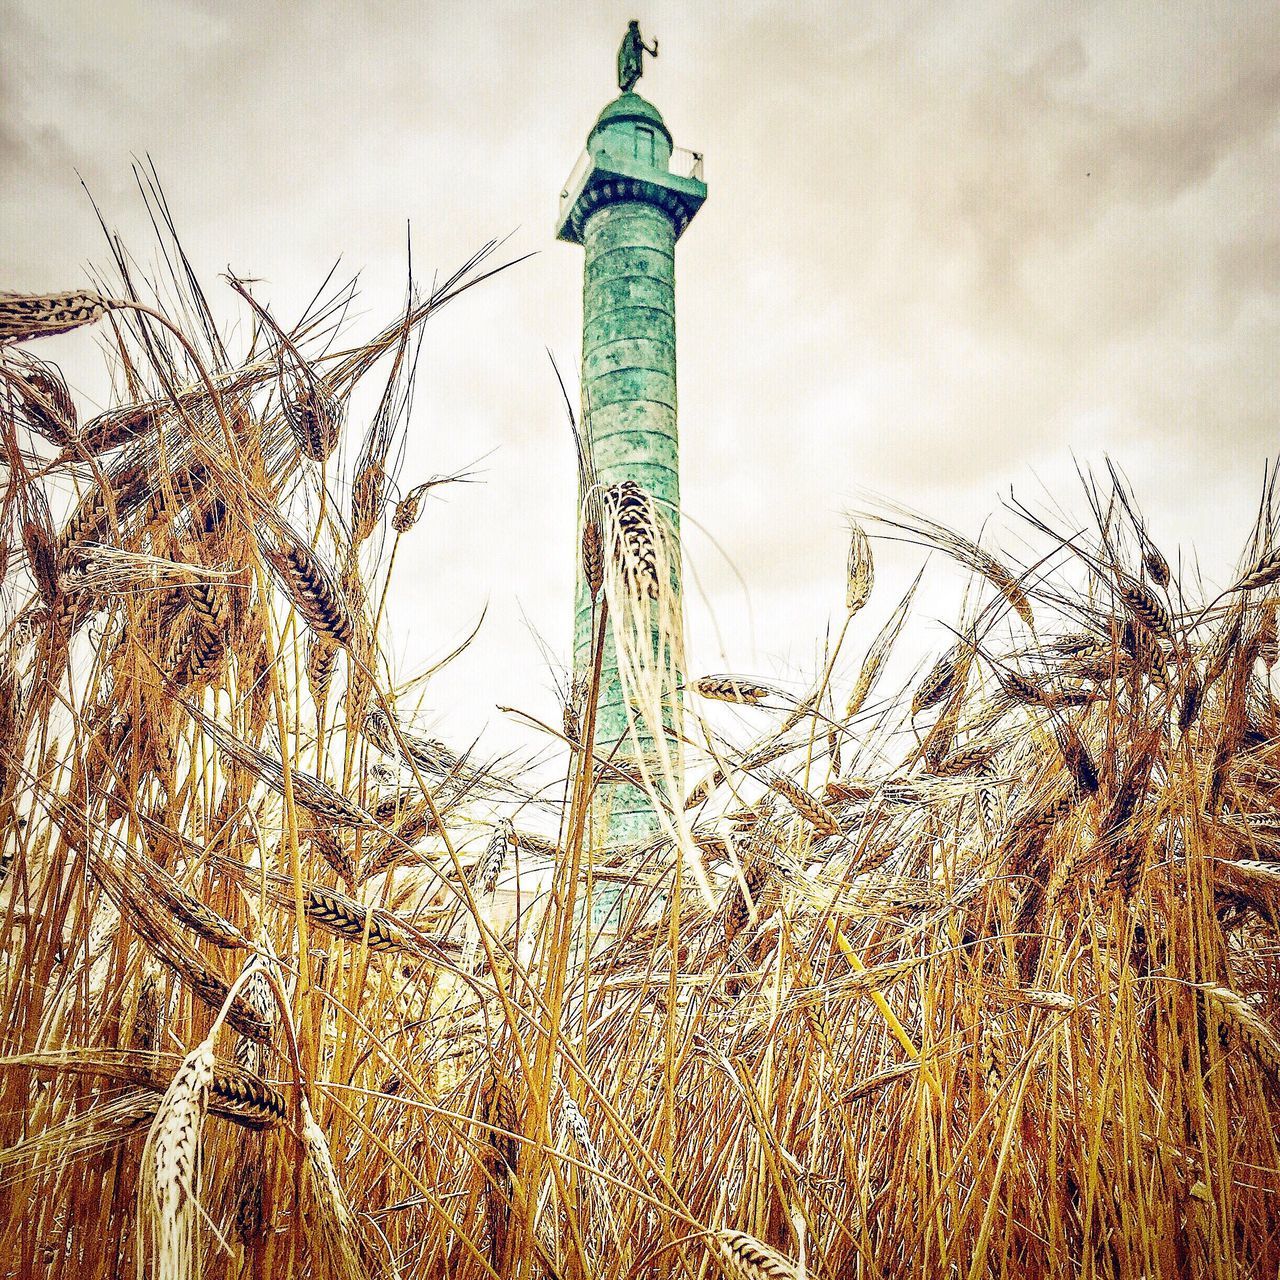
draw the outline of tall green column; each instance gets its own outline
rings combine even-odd
[[[586,151],[562,197],[558,237],[585,249],[583,307],[582,422],[600,487],[633,480],[654,497],[678,534],[679,490],[675,313],[675,243],[707,196],[695,156],[684,164],[691,173],[674,172],[672,139],[659,112],[641,96],[627,91],[606,107],[589,136]],[[596,754],[607,756],[623,741],[614,759],[631,759],[634,752],[612,638],[606,640],[596,734]],[[644,840],[659,830],[651,802],[642,790],[624,783],[609,783],[596,793],[608,814],[605,838],[612,843]],[[579,566],[574,642],[575,674],[582,680],[588,675],[595,610]]]

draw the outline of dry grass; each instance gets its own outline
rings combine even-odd
[[[1037,558],[1025,569],[909,513],[887,513],[869,530],[942,550],[973,581],[952,642],[904,690],[883,694],[920,580],[875,635],[862,612],[877,602],[871,537],[855,529],[845,584],[846,621],[812,687],[796,697],[749,675],[691,681],[682,743],[662,738],[664,660],[628,677],[659,740],[648,778],[668,834],[649,848],[603,849],[593,835],[602,781],[635,769],[593,751],[593,688],[574,689],[562,736],[563,785],[541,786],[416,734],[382,652],[395,627],[394,554],[437,476],[400,493],[396,468],[422,322],[483,273],[477,260],[359,348],[335,349],[343,291],[286,327],[253,297],[252,346],[233,358],[189,278],[165,282],[175,322],[159,318],[122,262],[116,289],[0,304],[5,561],[0,642],[0,1269],[5,1275],[338,1276],[1274,1276],[1280,1268],[1280,947],[1280,723],[1271,680],[1280,558],[1269,488],[1235,589],[1205,601],[1156,549],[1120,481],[1090,487],[1090,533],[1022,513]],[[603,499],[586,548],[599,623],[635,640],[659,614],[676,644],[660,515],[638,489]],[[110,335],[124,400],[82,427],[60,374],[12,342],[93,322]],[[619,928],[584,946],[592,904],[621,890]],[[383,384],[363,437],[348,406],[359,381]],[[495,891],[520,875],[516,917],[496,912]]]

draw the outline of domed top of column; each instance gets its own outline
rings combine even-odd
[[[589,149],[598,135],[608,129],[625,128],[638,124],[655,128],[661,131],[669,145],[673,145],[672,137],[658,109],[644,97],[632,91],[621,94],[604,108],[590,134],[587,143]]]
[[[667,172],[673,149],[672,137],[656,107],[635,92],[625,92],[605,107],[588,137],[586,147],[589,154],[598,159],[620,158],[663,173]]]

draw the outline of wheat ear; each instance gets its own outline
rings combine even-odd
[[[77,291],[48,295],[0,294],[0,345],[61,333],[96,321],[112,307],[110,301],[92,292]]]
[[[719,1258],[725,1271],[736,1280],[799,1280],[800,1272],[798,1265],[776,1250],[746,1232],[730,1230],[721,1230],[714,1233]]]
[[[199,1192],[201,1135],[216,1063],[211,1037],[196,1047],[184,1059],[160,1103],[143,1152],[143,1175],[139,1190],[141,1220],[151,1222],[152,1272],[157,1280],[186,1280],[193,1274],[197,1248],[197,1203]]]

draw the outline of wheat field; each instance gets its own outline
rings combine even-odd
[[[1084,482],[1089,521],[1071,525],[1023,508],[1020,560],[898,508],[867,513],[852,528],[848,571],[831,579],[843,625],[804,691],[741,674],[691,676],[680,733],[661,730],[681,641],[665,515],[640,492],[598,492],[584,508],[586,569],[596,601],[596,654],[611,635],[656,749],[638,763],[594,749],[598,673],[567,688],[562,723],[528,721],[529,738],[555,762],[549,779],[432,740],[414,722],[421,688],[396,686],[386,651],[400,627],[394,563],[439,478],[398,476],[422,326],[494,270],[489,248],[355,346],[343,322],[351,291],[328,285],[300,320],[285,324],[239,279],[201,289],[174,240],[164,282],[145,281],[122,250],[90,291],[0,299],[0,422],[4,451],[0,698],[0,1272],[7,1276],[630,1277],[1275,1277],[1280,1270],[1280,807],[1280,721],[1274,693],[1280,537],[1268,479],[1231,588],[1211,593],[1153,543],[1123,478],[1105,466]],[[968,585],[947,647],[915,668],[911,620],[929,611],[917,581],[877,628],[865,623],[879,538],[910,542]],[[86,420],[41,340],[68,330],[107,347],[116,399]],[[599,833],[610,785],[627,778],[652,790],[663,834],[646,847],[607,848]],[[662,662],[647,651],[655,616],[666,635]]]

